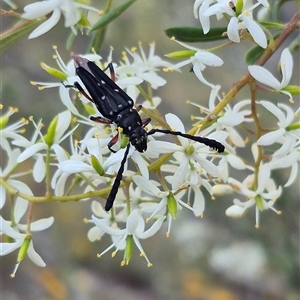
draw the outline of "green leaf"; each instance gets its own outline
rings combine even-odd
[[[91,31],[93,31],[101,28],[105,26],[115,19],[129,7],[135,2],[138,0],[129,0],[129,1],[113,9],[109,12],[100,17],[99,21],[98,21],[94,24],[90,30]]]
[[[245,60],[247,64],[251,65],[255,64],[255,63],[262,55],[266,50],[267,49],[261,48],[261,47],[257,45],[251,49],[246,53]],[[274,36],[273,39],[275,39],[280,35],[278,34]],[[268,39],[268,45],[270,40],[271,39]]]
[[[227,36],[222,36],[223,33],[227,31],[227,27],[219,27],[211,28],[211,30],[206,34],[203,33],[203,29],[200,27],[173,27],[165,30],[166,35],[171,38],[173,37],[177,40],[183,42],[203,42],[214,41],[223,39],[227,39]]]
[[[293,53],[298,49],[300,48],[300,36],[298,36],[300,35],[296,36],[294,40],[290,43],[288,47],[291,53]]]
[[[265,50],[266,49],[259,47],[261,46],[256,46],[254,47],[246,53],[245,60],[247,64],[251,65],[255,64],[256,61],[261,57]]]
[[[107,26],[103,26],[103,27],[99,29],[95,32],[94,36],[91,41],[89,49],[95,49],[96,52],[100,52],[103,46],[107,30]],[[108,0],[108,1],[104,10],[104,13],[107,14],[111,11],[112,4],[112,0]]]
[[[0,37],[0,55],[2,55],[20,41],[38,26],[45,21],[45,18],[35,21],[27,20],[23,20],[19,22],[12,28],[8,31],[3,33]]]
[[[69,51],[71,51],[72,47],[73,49],[73,45],[76,35],[72,32],[71,32],[68,37],[66,43],[66,49]]]
[[[283,29],[285,25],[281,23],[272,22],[266,21],[262,21],[258,23],[266,28],[274,28],[283,30],[281,29]]]

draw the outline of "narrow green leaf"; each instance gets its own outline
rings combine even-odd
[[[68,37],[66,43],[66,49],[69,51],[71,51],[72,47],[73,49],[73,45],[76,35],[72,32],[71,32]]]
[[[107,26],[103,26],[103,27],[97,30],[94,35],[90,44],[89,50],[93,48],[97,52],[99,53],[101,50],[103,46],[107,30]],[[104,13],[107,14],[111,11],[112,3],[113,2],[112,0],[108,0],[108,1],[104,10]]]
[[[129,1],[113,9],[109,12],[100,17],[99,21],[98,21],[94,24],[90,30],[91,31],[93,31],[101,28],[105,26],[115,19],[128,8],[135,2],[138,0],[129,0]]]
[[[173,37],[177,40],[183,42],[203,42],[214,41],[223,39],[227,39],[227,37],[221,35],[228,30],[226,27],[219,27],[211,28],[211,30],[206,34],[203,33],[203,29],[200,27],[173,27],[165,30],[166,35],[171,38]]]
[[[294,40],[290,43],[288,47],[291,53],[293,53],[298,49],[300,48],[300,36],[298,36],[300,35],[296,36]]]
[[[23,20],[19,22],[12,28],[8,31],[3,33],[0,37],[0,55],[2,55],[20,41],[32,31],[39,25],[45,21],[45,17],[43,19],[35,21],[27,20]]]
[[[281,23],[273,22],[266,21],[262,21],[258,23],[266,28],[273,29],[275,28],[276,29],[281,29],[281,30],[283,29],[285,25]]]
[[[255,46],[246,53],[245,60],[247,64],[251,65],[255,64],[256,61],[261,57],[265,50],[259,46]]]
[[[251,65],[255,64],[255,63],[262,55],[266,50],[257,45],[251,49],[246,53],[245,60],[247,64]],[[278,34],[274,36],[273,39],[275,39],[280,35]],[[270,40],[268,38],[268,45]]]

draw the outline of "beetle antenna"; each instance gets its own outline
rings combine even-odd
[[[216,150],[220,153],[224,152],[225,148],[224,145],[223,145],[215,140],[198,136],[195,136],[187,134],[177,131],[166,130],[160,129],[153,129],[148,132],[147,131],[147,135],[151,135],[157,132],[168,134],[170,134],[183,137],[194,141],[199,142]]]
[[[124,171],[125,162],[126,162],[130,147],[130,143],[127,144],[126,149],[119,169],[116,177],[109,195],[106,202],[105,206],[105,210],[108,211],[112,208],[115,198],[123,176],[122,175]]]

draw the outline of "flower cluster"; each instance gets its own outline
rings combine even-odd
[[[22,16],[25,19],[33,20],[41,18],[50,15],[50,17],[33,31],[29,36],[29,39],[36,38],[44,34],[53,28],[59,21],[62,14],[65,19],[64,23],[65,27],[70,27],[74,34],[78,34],[75,25],[79,25],[81,21],[83,24],[83,17],[82,13],[80,9],[83,9],[97,13],[99,13],[99,10],[93,7],[86,5],[82,3],[69,0],[52,0],[48,1],[41,1],[29,4],[24,7],[24,12]]]
[[[39,202],[92,200],[91,207],[92,214],[85,221],[91,225],[86,236],[93,243],[106,234],[111,237],[111,245],[99,252],[98,258],[111,250],[113,258],[119,251],[123,251],[122,266],[129,263],[135,244],[148,266],[152,265],[140,241],[149,238],[163,230],[169,238],[174,220],[185,209],[191,216],[202,217],[208,203],[207,198],[214,199],[220,196],[238,194],[226,211],[226,216],[235,218],[243,216],[248,210],[255,209],[255,226],[259,227],[262,211],[270,209],[279,214],[274,202],[296,181],[298,174],[300,136],[299,107],[294,102],[290,84],[293,68],[292,53],[286,48],[281,52],[280,63],[282,78],[281,83],[264,67],[253,65],[246,70],[251,95],[245,99],[239,99],[236,91],[230,99],[220,95],[221,84],[208,82],[203,75],[205,68],[223,66],[223,60],[209,51],[196,48],[177,41],[190,55],[177,64],[172,64],[156,55],[154,42],[150,46],[149,55],[145,53],[141,44],[137,48],[125,49],[119,62],[113,63],[115,80],[118,86],[127,93],[135,104],[143,103],[138,112],[152,118],[151,124],[145,118],[141,125],[147,132],[147,151],[138,152],[121,129],[103,118],[98,118],[99,112],[80,78],[77,76],[73,61],[65,62],[54,46],[57,69],[42,63],[41,67],[58,81],[56,82],[30,82],[41,90],[57,87],[59,96],[66,109],[53,118],[48,126],[32,117],[13,123],[10,117],[18,111],[12,107],[0,119],[1,150],[6,159],[6,165],[1,165],[0,207],[11,205],[10,219],[2,214],[0,221],[0,232],[3,237],[0,254],[5,256],[15,250],[19,250],[14,276],[20,263],[26,255],[39,267],[46,264],[33,248],[34,232],[47,229],[54,223],[54,216],[35,221],[31,210],[37,198],[29,186],[23,182],[24,176],[30,175],[36,183],[45,185],[45,197],[39,197]],[[207,107],[193,101],[187,101],[201,112],[192,118],[196,123],[189,131],[177,115],[168,112],[163,118],[157,109],[162,100],[158,95],[159,88],[167,83],[161,70],[182,70],[185,65],[192,65],[192,70],[196,78],[211,89]],[[194,15],[199,18],[205,34],[210,30],[210,16],[226,17],[228,21],[227,35],[230,40],[240,43],[249,33],[255,43],[264,48],[268,47],[264,32],[254,19],[252,11],[259,6],[269,7],[267,1],[262,0],[250,5],[247,1],[226,2],[217,0],[195,0]],[[24,18],[33,19],[52,13],[49,19],[41,25],[31,34],[30,38],[39,36],[52,28],[63,13],[65,20],[65,26],[74,29],[82,17],[79,8],[90,9],[78,2],[57,0],[37,2],[24,7]],[[111,48],[106,62],[96,53],[79,55],[92,61],[109,75],[107,65],[113,61]],[[291,100],[276,103],[270,98],[258,99],[254,91],[259,88],[266,92],[288,95]],[[107,199],[116,181],[120,181],[112,208],[108,213],[97,199]],[[225,147],[224,153],[220,153],[191,137],[201,136],[206,141],[216,141]],[[282,184],[273,177],[274,170],[287,168],[291,170],[287,182]],[[32,164],[31,171],[19,173],[18,168],[25,162]],[[24,137],[24,126],[32,125],[33,133],[30,139]],[[263,120],[266,114],[276,121],[265,124]],[[181,133],[168,136],[168,141],[164,140],[163,133]],[[251,149],[252,156],[247,155],[245,148]],[[273,89],[260,88],[261,83]],[[230,101],[235,96],[238,101],[234,104]],[[107,146],[113,144],[113,151]],[[156,129],[156,134],[148,133]],[[78,93],[79,85],[83,89]],[[119,89],[112,92],[120,93]]]
[[[224,16],[229,19],[227,30],[227,35],[230,40],[234,42],[239,43],[241,39],[241,34],[246,30],[248,31],[256,43],[263,48],[267,48],[267,39],[262,28],[260,26],[253,18],[253,10],[260,6],[269,7],[269,3],[265,0],[257,0],[255,4],[252,4],[252,1],[244,0],[229,1],[215,0],[196,0],[194,4],[194,14],[197,19],[198,17],[203,29],[203,33],[208,33],[210,29],[210,17],[215,15],[219,21]]]

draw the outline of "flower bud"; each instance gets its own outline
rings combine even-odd
[[[237,205],[233,205],[229,207],[225,212],[226,216],[233,218],[240,218],[242,216],[243,212],[243,208]]]
[[[180,59],[185,58],[189,58],[195,54],[197,52],[194,50],[185,50],[181,51],[178,51],[170,53],[166,55],[164,55],[170,58]]]
[[[260,211],[263,211],[264,209],[263,198],[262,200],[261,195],[260,197],[259,195],[255,197],[256,206],[257,206]]]
[[[230,185],[226,184],[217,184],[212,187],[212,194],[215,196],[220,196],[225,195],[232,194],[234,190],[233,189]]]
[[[47,133],[44,138],[46,143],[50,148],[53,145],[55,137],[56,129],[58,121],[58,116],[56,116],[52,121],[49,126],[48,129]]]
[[[126,239],[125,256],[125,260],[126,264],[128,264],[130,260],[132,254],[133,248],[133,237],[132,235],[128,235]]]
[[[30,243],[32,239],[31,235],[29,233],[25,238],[21,247],[20,248],[17,259],[17,263],[19,263],[23,260],[27,253]]]
[[[58,79],[63,81],[67,80],[67,75],[61,71],[57,69],[51,67],[42,62],[41,64],[40,64],[43,69],[49,74],[56,78],[58,78]]]
[[[177,210],[177,202],[173,194],[170,192],[167,197],[167,203],[168,211],[171,215],[173,218],[174,219],[176,218]]]
[[[91,163],[96,172],[101,176],[105,173],[103,168],[102,167],[102,166],[99,161],[96,157],[97,156],[91,155]]]

